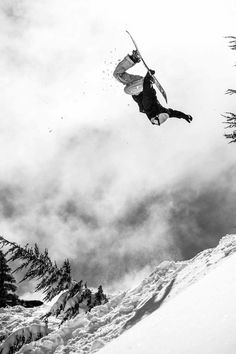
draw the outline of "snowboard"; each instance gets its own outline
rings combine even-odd
[[[167,104],[167,96],[165,91],[155,76],[151,74],[150,69],[144,60],[134,39],[130,33],[130,32],[126,30],[127,33],[130,37],[136,49],[137,50],[139,55],[142,62],[153,78],[155,84],[159,91],[160,91],[166,102]]]

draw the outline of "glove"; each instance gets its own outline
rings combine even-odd
[[[191,123],[191,122],[193,119],[191,115],[187,115],[187,116],[183,118],[189,123]]]
[[[154,79],[150,71],[148,71],[146,75],[146,76],[150,82],[154,83]]]

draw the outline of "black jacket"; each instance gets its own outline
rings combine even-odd
[[[148,71],[144,79],[143,86],[143,91],[138,95],[132,96],[134,100],[135,100],[139,107],[140,112],[145,113],[149,119],[149,120],[154,117],[161,113],[168,113],[168,109],[162,106],[159,102],[157,98],[155,89],[153,87],[152,76],[151,76]]]

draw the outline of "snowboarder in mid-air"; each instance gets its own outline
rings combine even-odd
[[[127,73],[127,70],[134,66],[135,64],[140,62],[141,57],[138,50],[133,50],[131,55],[128,54],[117,66],[113,74],[116,79],[120,82],[125,85],[124,92],[132,96],[132,97],[139,107],[139,111],[146,114],[151,123],[156,125],[160,125],[165,122],[169,118],[177,118],[186,120],[189,124],[192,120],[192,117],[180,111],[174,110],[170,108],[166,108],[161,105],[157,98],[155,89],[153,87],[154,80],[153,77],[155,71],[149,69],[145,77],[138,75],[134,75]]]

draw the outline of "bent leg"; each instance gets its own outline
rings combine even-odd
[[[138,80],[142,79],[142,76],[138,75],[127,74],[129,73],[125,72],[136,64],[132,61],[132,60],[128,54],[116,67],[114,71],[113,76],[120,82],[125,85],[130,84]]]

